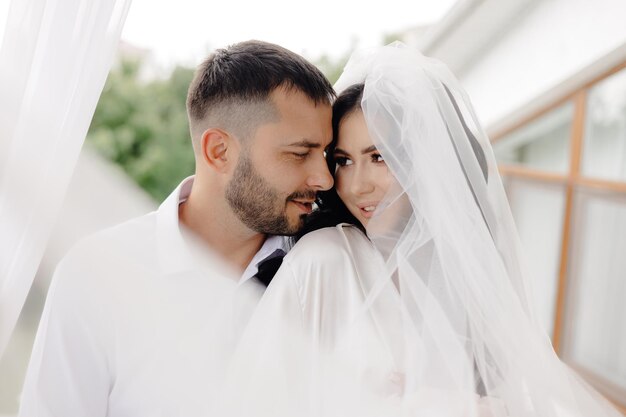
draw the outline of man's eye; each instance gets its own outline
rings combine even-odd
[[[353,162],[348,158],[346,157],[334,157],[335,161],[338,166],[342,167],[350,165],[352,165]]]
[[[309,156],[309,152],[303,153],[294,153],[296,152],[292,153],[296,158],[300,159],[304,159]]]

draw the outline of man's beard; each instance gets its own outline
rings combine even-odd
[[[296,233],[302,228],[306,214],[302,214],[295,225],[290,224],[286,211],[286,202],[295,199],[315,199],[315,192],[311,190],[295,192],[285,198],[281,198],[280,193],[271,186],[254,168],[252,162],[247,155],[241,155],[232,178],[227,187],[225,197],[233,211],[237,216],[247,227],[260,233],[275,235],[292,235]]]

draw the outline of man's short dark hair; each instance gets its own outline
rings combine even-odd
[[[197,138],[206,128],[217,127],[232,131],[244,137],[254,132],[258,125],[278,118],[277,111],[269,100],[269,95],[278,87],[302,92],[316,104],[330,104],[335,95],[332,86],[318,68],[300,56],[280,46],[262,41],[252,40],[235,44],[223,49],[216,50],[200,65],[189,88],[187,100],[187,107],[192,137],[196,146]]]

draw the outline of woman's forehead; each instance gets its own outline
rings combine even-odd
[[[372,146],[373,142],[369,134],[365,120],[362,111],[358,110],[351,113],[345,117],[340,126],[337,144],[337,147],[349,152],[356,152],[361,153],[361,151]]]

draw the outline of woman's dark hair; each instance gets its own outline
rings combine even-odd
[[[329,190],[318,193],[316,200],[317,210],[308,217],[303,228],[295,235],[295,241],[299,240],[302,236],[315,230],[327,227],[333,227],[341,223],[347,223],[355,225],[364,231],[364,229],[360,222],[351,214],[337,194],[335,185]],[[333,105],[332,125],[333,133],[333,138],[326,152],[326,161],[330,172],[334,174],[336,167],[336,163],[334,157],[334,151],[337,144],[340,125],[345,118],[355,112],[361,110],[361,100],[363,95],[364,83],[353,85],[342,92],[337,98]]]

